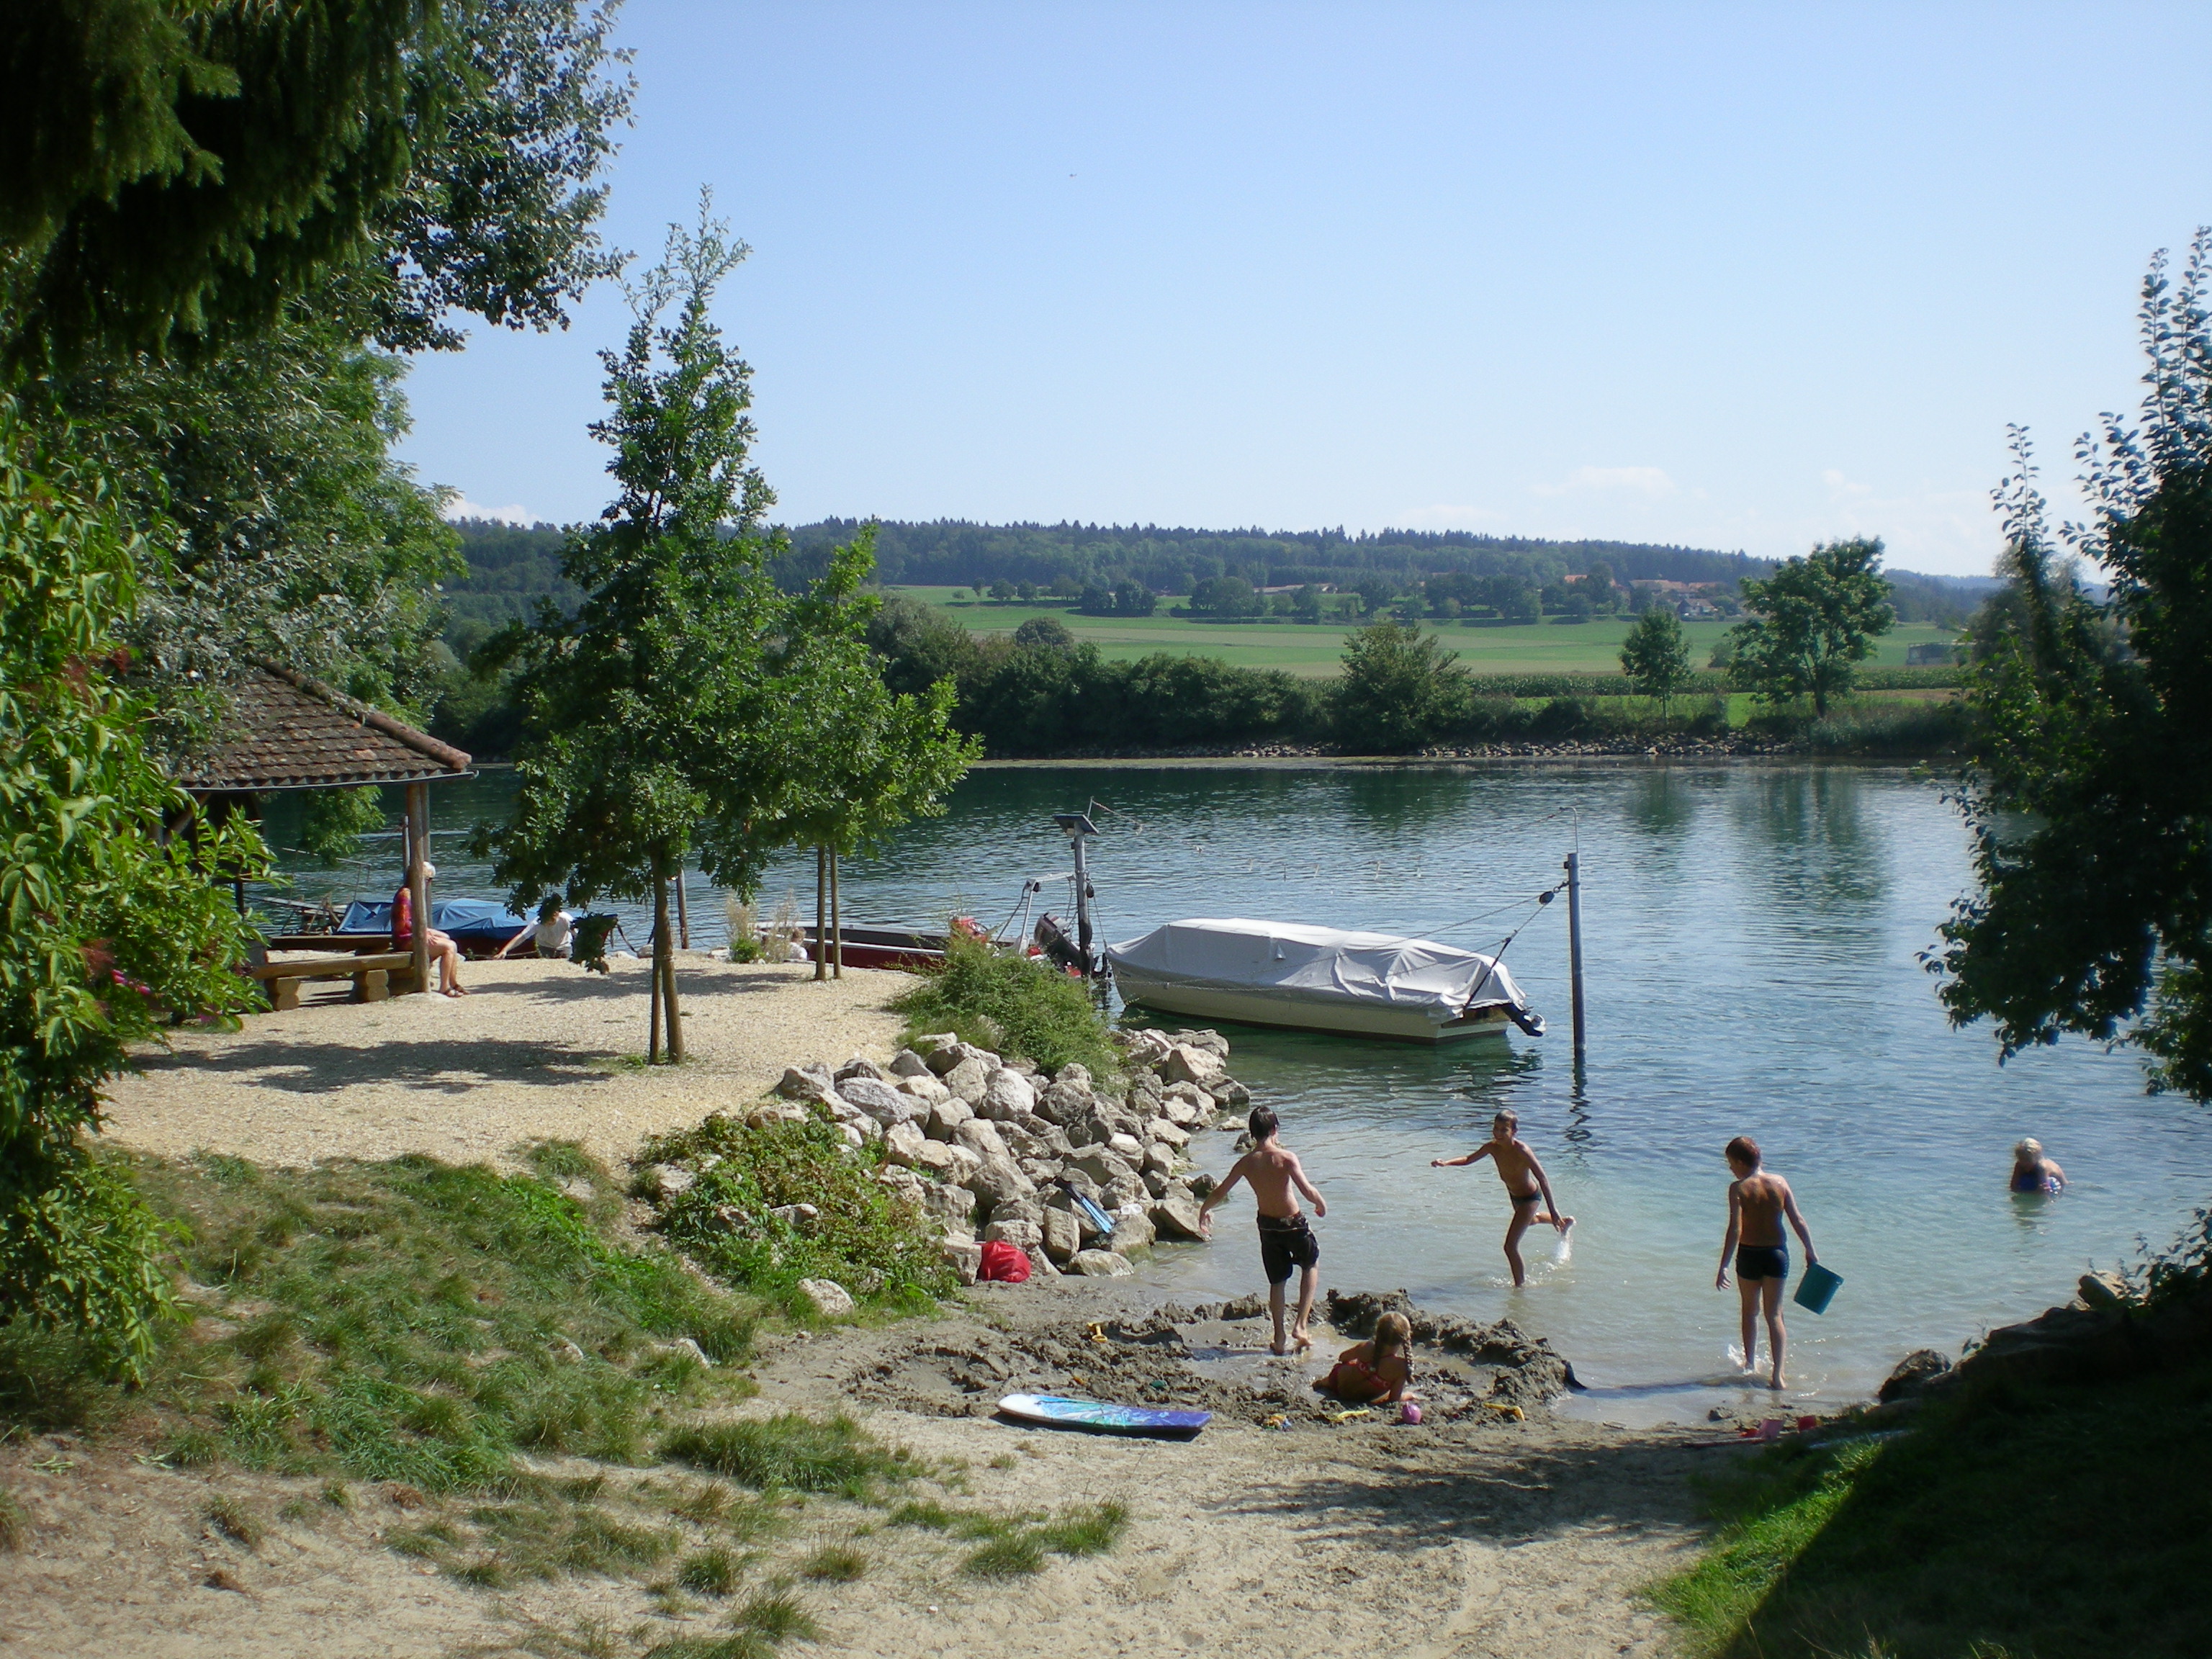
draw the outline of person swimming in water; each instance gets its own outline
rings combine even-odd
[[[1762,1307],[1769,1335],[1771,1388],[1779,1390],[1785,1386],[1784,1368],[1786,1336],[1780,1304],[1789,1275],[1788,1245],[1782,1228],[1785,1218],[1802,1242],[1808,1263],[1817,1260],[1806,1223],[1786,1180],[1764,1170],[1759,1147],[1749,1136],[1738,1136],[1727,1144],[1725,1158],[1735,1178],[1728,1188],[1729,1218],[1715,1288],[1727,1289],[1732,1254],[1741,1291],[1743,1364],[1747,1371],[1756,1370],[1756,1335]]]
[[[2014,1149],[2014,1162],[2008,1182],[2009,1190],[2015,1194],[2054,1195],[2063,1190],[2067,1182],[2063,1170],[2045,1154],[2041,1143],[2033,1138],[2023,1139]]]
[[[1509,1194],[1513,1211],[1503,1246],[1516,1287],[1525,1286],[1525,1267],[1518,1247],[1528,1227],[1540,1222],[1553,1225],[1563,1239],[1574,1224],[1574,1218],[1561,1214],[1550,1190],[1547,1177],[1532,1149],[1517,1138],[1517,1116],[1510,1110],[1500,1110],[1492,1120],[1492,1139],[1474,1152],[1456,1158],[1432,1160],[1431,1168],[1464,1167],[1491,1158]]]

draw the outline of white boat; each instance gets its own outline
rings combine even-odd
[[[1106,951],[1107,960],[1125,1002],[1200,1018],[1426,1042],[1502,1034],[1510,1023],[1539,1036],[1545,1028],[1498,959],[1425,939],[1237,918],[1179,920]]]

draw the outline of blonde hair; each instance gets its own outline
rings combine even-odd
[[[2024,1164],[2032,1163],[2039,1164],[2044,1158],[2044,1148],[2039,1141],[2033,1138],[2027,1138],[2019,1142],[2014,1150],[2016,1162]]]
[[[1376,1359],[1380,1359],[1386,1346],[1395,1350],[1409,1350],[1412,1339],[1409,1320],[1404,1314],[1388,1311],[1377,1319],[1372,1342]]]

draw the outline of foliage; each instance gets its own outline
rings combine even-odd
[[[638,1156],[639,1164],[678,1163],[697,1171],[693,1185],[663,1207],[660,1224],[663,1234],[711,1273],[805,1317],[810,1305],[796,1288],[802,1278],[830,1278],[865,1301],[908,1312],[925,1310],[955,1284],[935,1248],[935,1234],[875,1176],[877,1153],[854,1154],[836,1127],[823,1121],[771,1122],[756,1129],[719,1113],[693,1129],[648,1139]],[[819,1214],[809,1230],[774,1217],[772,1210],[796,1204],[812,1204]]]
[[[1018,647],[1029,649],[1069,649],[1076,643],[1074,636],[1066,625],[1056,618],[1046,616],[1028,618],[1015,629],[1013,642]]]
[[[952,1030],[963,1039],[1009,1056],[1025,1058],[1044,1071],[1055,1072],[1070,1062],[1083,1064],[1096,1077],[1117,1070],[1116,1052],[1108,1040],[1107,1027],[1084,982],[1063,974],[1040,958],[1002,952],[956,933],[949,938],[944,963],[892,1002],[892,1006],[906,1017],[908,1036]]]
[[[1954,1024],[1991,1018],[2006,1055],[2073,1031],[2104,1042],[2127,1039],[2149,1055],[2152,1086],[2212,1100],[2212,878],[2204,854],[2212,809],[2212,323],[2207,320],[2212,232],[2199,232],[2178,288],[2157,260],[2145,281],[2141,318],[2149,364],[2142,429],[2111,420],[2100,442],[2082,441],[2094,521],[2063,532],[2074,552],[2099,561],[2112,580],[2109,602],[2094,600],[2054,551],[2023,438],[2015,433],[2016,470],[1999,490],[2016,606],[1981,642],[1969,672],[1968,702],[1976,721],[1974,766],[1965,798],[1979,889],[1957,904],[1931,967],[1945,975],[1940,994]]]
[[[1620,653],[1621,667],[1639,695],[1658,698],[1663,706],[1693,678],[1686,638],[1675,612],[1662,605],[1645,609],[1631,629]]]
[[[2089,1385],[2005,1389],[1927,1406],[1899,1439],[1769,1451],[1711,1496],[1723,1528],[1711,1552],[1687,1572],[1656,1588],[1656,1598],[1686,1623],[1692,1651],[1737,1659],[1823,1659],[1840,1652],[1922,1659],[2015,1654],[2060,1659],[2195,1655],[2212,1607],[2212,1544],[2201,1523],[2199,1495],[2212,1475],[2212,1372],[2202,1360],[2185,1368]]]
[[[98,1127],[100,1082],[129,1066],[129,1046],[154,1037],[170,1017],[223,1017],[246,1006],[251,988],[228,970],[246,944],[241,924],[207,872],[258,869],[258,842],[229,824],[210,827],[197,839],[165,834],[190,803],[151,763],[134,735],[149,708],[118,686],[113,630],[133,601],[137,564],[150,555],[118,516],[112,489],[79,462],[41,449],[9,400],[0,399],[0,728],[9,735],[0,770],[0,1318],[82,1329],[101,1362],[136,1373],[148,1364],[167,1290],[149,1256],[160,1233],[122,1177],[90,1159],[80,1135]]]
[[[821,1420],[787,1411],[768,1418],[722,1421],[690,1425],[675,1431],[662,1443],[662,1455],[709,1471],[757,1490],[836,1493],[859,1500],[871,1497],[879,1484],[905,1480],[918,1472],[907,1449],[884,1447],[844,1414]]]
[[[1339,743],[1353,751],[1394,752],[1419,747],[1438,738],[1466,708],[1467,672],[1434,635],[1390,620],[1371,625],[1353,636],[1344,654],[1345,672],[1334,697]]]
[[[1854,665],[1872,653],[1874,638],[1888,630],[1896,618],[1888,584],[1878,572],[1883,547],[1878,539],[1854,538],[1818,546],[1806,557],[1790,559],[1767,580],[1746,579],[1741,584],[1743,606],[1753,615],[1731,631],[1731,678],[1737,686],[1778,701],[1809,695],[1820,716],[1827,714],[1830,702],[1853,685]]]

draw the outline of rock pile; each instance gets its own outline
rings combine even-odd
[[[945,1256],[972,1283],[986,1243],[1004,1242],[1022,1249],[1036,1271],[1121,1277],[1132,1272],[1128,1255],[1160,1240],[1197,1240],[1200,1200],[1211,1185],[1188,1153],[1192,1135],[1211,1127],[1240,1127],[1249,1091],[1226,1073],[1227,1042],[1216,1032],[1117,1031],[1128,1081],[1115,1085],[1073,1063],[1048,1073],[944,1034],[921,1037],[882,1067],[859,1055],[834,1069],[817,1062],[789,1067],[775,1091],[787,1104],[757,1108],[750,1121],[828,1109],[854,1147],[881,1141],[884,1163],[878,1177],[942,1229]]]

